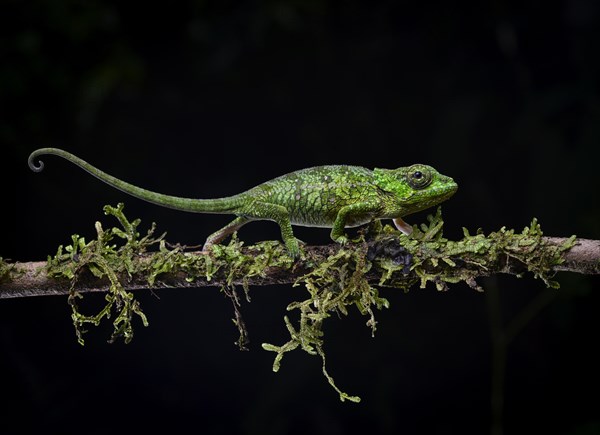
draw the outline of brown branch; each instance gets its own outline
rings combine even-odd
[[[10,279],[5,278],[0,284],[0,298],[8,298],[51,295],[67,295],[72,285],[79,293],[107,291],[110,284],[107,278],[99,279],[88,273],[81,273],[74,284],[70,280],[50,278],[46,271],[46,262],[18,262],[8,264],[11,268]],[[269,267],[265,276],[255,276],[247,278],[246,285],[258,286],[293,283],[310,270],[309,264],[318,264],[340,249],[338,245],[329,245],[325,246],[305,246],[306,259],[297,262],[293,268]],[[555,272],[566,271],[583,274],[600,274],[600,240],[578,239],[574,246],[562,254],[563,262],[554,267]],[[119,277],[125,290],[220,286],[227,281],[222,271],[210,280],[200,279],[189,282],[182,272],[163,274],[151,287],[144,276]],[[486,276],[500,273],[507,274],[522,274],[528,268],[514,256],[502,255],[492,264],[487,263],[485,267],[467,263],[471,272],[475,277]],[[395,276],[391,284],[413,283],[416,278],[413,271]],[[555,247],[563,245],[567,239],[558,237],[543,237],[544,245]],[[376,284],[381,280],[381,268],[375,267],[366,275],[369,281]],[[374,264],[383,259],[380,255],[385,254],[378,254],[372,260]],[[453,257],[454,261],[461,261],[460,257]],[[242,284],[240,279],[233,284]]]
[[[600,274],[600,240],[582,239],[577,239],[575,246],[563,254],[564,263],[556,266],[556,271],[566,271],[583,274]],[[556,246],[562,245],[567,239],[555,237],[543,237],[548,244]]]

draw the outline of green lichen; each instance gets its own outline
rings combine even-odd
[[[104,318],[109,319],[114,315],[113,332],[109,341],[112,342],[121,336],[127,344],[133,339],[133,328],[132,321],[135,314],[140,318],[144,326],[148,326],[148,321],[139,304],[132,294],[124,289],[122,282],[124,276],[130,277],[140,272],[142,263],[137,260],[147,251],[150,246],[160,241],[163,236],[157,238],[153,237],[155,225],[150,228],[145,236],[141,238],[137,228],[141,222],[138,218],[131,223],[123,213],[123,203],[116,207],[104,206],[104,213],[117,218],[122,228],[114,227],[108,231],[104,230],[100,222],[96,222],[95,227],[97,234],[96,238],[88,242],[77,234],[73,235],[71,245],[59,246],[56,255],[47,259],[47,272],[49,277],[71,279],[71,288],[68,301],[72,311],[71,315],[79,344],[84,344],[84,325],[90,323],[97,327]],[[107,278],[110,284],[105,298],[106,304],[96,315],[84,315],[80,311],[78,302],[83,296],[74,289],[79,275],[87,272],[100,279]]]
[[[23,270],[19,269],[16,264],[5,261],[4,258],[0,257],[0,283],[5,282],[11,281],[16,278],[23,274]]]
[[[536,219],[520,233],[503,228],[486,236],[480,228],[475,235],[471,235],[467,229],[463,228],[464,238],[458,241],[451,241],[443,237],[443,223],[440,207],[435,214],[428,216],[428,223],[416,228],[410,237],[399,233],[389,227],[384,228],[384,234],[379,236],[381,241],[385,237],[390,237],[402,246],[411,257],[410,270],[420,282],[420,287],[424,288],[428,282],[433,282],[438,290],[447,290],[450,283],[464,282],[473,288],[482,291],[481,287],[474,281],[476,277],[486,275],[488,270],[502,271],[502,262],[512,259],[518,260],[522,270],[519,274],[531,272],[535,278],[540,279],[549,287],[558,288],[559,284],[553,279],[555,267],[563,262],[563,253],[574,245],[576,239],[573,235],[560,246],[555,246],[547,243],[543,237],[543,233]],[[395,264],[393,259],[385,258],[377,263],[384,271],[379,284],[383,286],[398,286],[408,290],[412,282],[404,279],[402,265]]]
[[[155,275],[177,271],[183,272],[190,283],[201,278],[211,281],[218,277],[220,289],[232,302],[235,317],[233,321],[237,327],[240,335],[236,343],[244,351],[248,342],[248,334],[240,312],[241,300],[236,289],[237,284],[241,285],[244,291],[246,300],[250,301],[248,281],[252,278],[259,277],[267,278],[267,271],[271,268],[289,269],[293,264],[283,244],[273,241],[265,241],[242,250],[244,243],[238,239],[235,233],[228,244],[214,245],[211,249],[210,255],[200,255],[171,250],[165,250],[163,244],[160,249],[165,253],[163,258],[155,258],[151,260],[154,270],[149,283],[153,284]]]
[[[379,296],[378,290],[369,284],[366,275],[372,266],[366,259],[367,245],[361,238],[362,242],[348,245],[318,264],[308,273],[298,279],[294,286],[304,284],[310,296],[303,301],[289,304],[286,310],[291,311],[298,310],[300,317],[298,326],[294,327],[288,316],[283,317],[291,339],[280,347],[264,342],[262,348],[277,353],[272,369],[277,372],[284,354],[299,347],[310,355],[318,355],[322,360],[322,372],[330,384],[338,393],[341,400],[360,401],[359,397],[349,395],[338,388],[326,369],[326,357],[323,348],[323,322],[334,314],[348,315],[348,307],[355,306],[360,313],[369,317],[367,324],[375,334],[376,325],[373,308],[379,309],[390,306],[387,300]]]
[[[11,267],[10,263],[5,262],[3,258],[1,256],[0,258],[0,283],[4,280],[8,279],[10,273]]]
[[[477,276],[485,275],[486,270],[498,270],[497,264],[509,257],[519,260],[523,267],[550,287],[557,288],[559,284],[552,280],[554,267],[563,261],[562,254],[575,244],[575,236],[570,237],[562,246],[548,245],[544,240],[542,231],[536,219],[520,233],[503,228],[486,236],[479,230],[473,236],[464,228],[464,238],[459,241],[451,241],[443,237],[443,221],[440,207],[435,214],[427,217],[428,223],[415,228],[409,237],[389,227],[371,226],[369,249],[363,238],[356,240],[354,244],[347,245],[318,264],[307,274],[298,279],[295,285],[304,284],[309,294],[306,300],[288,305],[287,311],[299,311],[299,320],[296,327],[287,315],[283,318],[291,340],[280,346],[264,343],[262,348],[276,353],[273,370],[278,371],[283,357],[286,353],[299,348],[312,355],[321,356],[323,373],[342,400],[360,401],[360,397],[348,395],[337,387],[325,367],[323,323],[334,313],[347,315],[349,306],[354,305],[361,313],[369,316],[367,324],[375,333],[376,325],[374,310],[389,306],[388,301],[379,296],[378,290],[369,283],[368,274],[376,274],[379,278],[379,285],[398,288],[408,291],[417,282],[422,289],[431,281],[440,292],[448,289],[448,284],[462,282],[479,291],[484,290],[474,281]]]
[[[238,239],[235,233],[228,245],[214,245],[211,249],[211,255],[206,257],[209,264],[206,277],[209,281],[217,271],[222,270],[223,282],[220,289],[232,301],[235,317],[233,321],[239,332],[239,337],[236,343],[240,349],[247,350],[248,334],[240,310],[240,299],[236,290],[236,283],[240,282],[244,290],[246,300],[250,302],[248,282],[250,278],[259,277],[266,278],[268,269],[274,267],[288,269],[294,264],[287,252],[285,246],[278,242],[272,241],[262,242],[243,250],[243,242]]]
[[[361,399],[339,389],[326,368],[323,325],[334,314],[338,317],[348,314],[352,307],[367,318],[366,323],[374,335],[377,326],[375,311],[390,306],[371,282],[378,282],[378,287],[394,287],[407,291],[417,283],[422,288],[431,282],[439,290],[447,290],[449,284],[464,282],[476,290],[483,290],[475,281],[476,277],[499,271],[514,258],[521,269],[518,273],[530,272],[550,287],[557,288],[559,284],[552,280],[554,268],[563,261],[562,254],[575,244],[575,236],[571,237],[561,246],[547,245],[536,219],[520,233],[503,228],[486,236],[480,229],[472,236],[465,228],[463,240],[451,241],[443,237],[443,221],[440,208],[409,236],[377,223],[350,243],[327,253],[309,252],[297,263],[291,260],[284,245],[278,242],[267,241],[246,247],[234,234],[229,243],[212,247],[210,254],[189,252],[184,246],[168,244],[163,235],[154,237],[154,223],[143,238],[137,230],[141,220],[129,221],[123,213],[123,205],[104,207],[104,213],[117,219],[120,225],[105,231],[98,221],[95,226],[97,237],[89,242],[77,235],[72,236],[72,243],[66,247],[60,246],[56,255],[48,259],[48,276],[71,279],[70,305],[78,341],[83,344],[84,324],[99,325],[103,319],[114,317],[111,341],[121,337],[128,343],[133,337],[133,319],[137,317],[147,326],[147,318],[131,292],[124,290],[134,282],[141,287],[168,286],[170,277],[184,278],[191,286],[200,281],[208,281],[219,287],[232,303],[235,317],[233,321],[239,331],[238,346],[246,350],[248,334],[240,312],[241,300],[236,288],[241,286],[249,302],[249,280],[263,277],[267,279],[275,267],[291,272],[304,270],[293,286],[305,286],[308,295],[302,300],[289,304],[286,311],[297,313],[297,320],[284,315],[284,322],[291,338],[283,345],[261,344],[265,350],[276,352],[272,370],[278,371],[284,354],[299,348],[321,359],[323,374],[342,400],[357,402]],[[82,296],[75,288],[76,282],[87,273],[109,282],[104,307],[95,315],[81,315],[78,304]],[[0,259],[0,278],[6,275],[8,266]]]
[[[232,300],[235,316],[234,321],[240,334],[237,344],[244,350],[248,335],[240,311],[240,300],[235,286],[240,283],[249,301],[248,280],[254,277],[265,277],[268,269],[272,267],[289,268],[294,263],[286,253],[284,246],[277,242],[268,241],[243,249],[243,243],[234,235],[228,245],[215,245],[208,256],[186,251],[186,247],[179,245],[169,245],[164,238],[165,234],[155,237],[155,223],[142,238],[137,228],[141,224],[139,219],[131,221],[124,215],[122,203],[116,207],[104,206],[105,214],[117,219],[120,226],[105,230],[100,222],[96,222],[95,227],[97,235],[94,240],[88,241],[76,234],[71,237],[71,244],[66,246],[61,245],[54,256],[48,257],[46,269],[49,277],[68,279],[72,282],[68,300],[72,311],[72,318],[79,344],[84,344],[85,324],[99,325],[103,319],[114,317],[111,343],[121,336],[127,344],[133,337],[133,320],[137,315],[146,327],[148,321],[133,293],[125,290],[125,285],[135,281],[141,287],[152,287],[165,276],[182,274],[192,286],[194,281],[203,279],[209,281],[217,279],[222,291]],[[90,273],[98,279],[108,279],[108,291],[105,297],[106,303],[98,313],[91,315],[82,314],[79,305],[83,295],[74,289],[79,278]],[[155,245],[159,249],[150,251]]]

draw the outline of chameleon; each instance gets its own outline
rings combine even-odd
[[[232,214],[237,217],[224,227],[207,237],[202,250],[207,253],[213,245],[219,243],[249,222],[259,220],[271,220],[279,225],[283,241],[292,259],[300,257],[299,241],[294,236],[292,225],[331,228],[330,236],[333,241],[344,245],[349,241],[344,229],[358,226],[385,219],[391,219],[398,230],[409,235],[413,227],[404,221],[403,217],[436,205],[450,198],[457,190],[457,183],[451,178],[441,174],[430,165],[416,164],[395,169],[367,168],[359,166],[341,165],[316,166],[291,172],[260,184],[244,192],[223,198],[207,199],[186,198],[157,193],[131,184],[106,173],[67,151],[56,148],[41,148],[32,152],[28,159],[28,166],[35,172],[43,171],[44,165],[38,156],[51,154],[61,157],[80,167],[107,184],[132,196],[160,206],[188,212],[205,213]]]

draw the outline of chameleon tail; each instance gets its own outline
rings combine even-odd
[[[224,198],[210,199],[197,199],[177,197],[153,192],[133,185],[108,174],[102,171],[74,155],[58,148],[40,148],[31,153],[28,159],[28,164],[31,170],[35,172],[41,172],[44,167],[44,163],[37,158],[42,155],[51,154],[61,157],[80,167],[97,178],[111,186],[139,199],[165,207],[183,211],[203,213],[234,213],[244,203],[239,195]]]

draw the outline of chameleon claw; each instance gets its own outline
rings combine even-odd
[[[210,255],[212,251],[212,249],[215,244],[208,241],[203,245],[203,246],[200,252],[200,254],[205,255]]]
[[[288,249],[287,247],[288,253],[291,259],[296,260],[300,259],[301,257],[301,252],[299,248],[299,247],[294,248],[292,249],[288,247]]]
[[[301,258],[301,253],[300,248],[298,243],[296,242],[287,246],[288,252],[291,258],[295,260],[297,260]]]
[[[340,236],[335,239],[335,242],[341,244],[339,245],[345,246],[347,243],[348,245],[349,240],[347,236]]]

